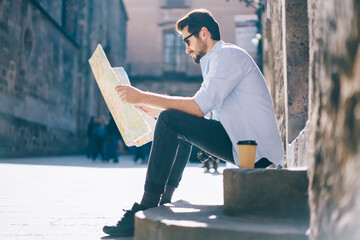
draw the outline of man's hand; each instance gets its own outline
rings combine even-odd
[[[144,92],[134,87],[127,85],[118,85],[115,89],[119,95],[121,100],[127,103],[134,104],[143,104],[154,107],[160,109],[155,112],[149,109],[149,115],[157,116],[162,110],[169,109],[173,109],[185,112],[196,116],[203,117],[203,114],[200,108],[193,98],[189,97],[170,96],[148,92]]]
[[[116,91],[119,95],[121,100],[127,103],[133,104],[140,103],[142,99],[143,93],[142,91],[134,87],[127,85],[120,85],[115,88]]]

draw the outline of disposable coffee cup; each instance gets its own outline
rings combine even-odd
[[[252,140],[246,140],[244,141],[238,141],[237,145],[238,145],[239,162],[239,166],[242,168],[254,168],[255,163],[256,149],[257,145],[256,141]]]

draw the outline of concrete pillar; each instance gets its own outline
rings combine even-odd
[[[286,32],[286,56],[287,90],[288,120],[288,137],[287,144],[291,143],[305,126],[305,124],[308,118],[308,80],[309,58],[309,42],[308,25],[307,0],[285,0]]]
[[[283,23],[283,0],[267,0],[265,6],[265,10],[262,17],[263,55],[263,72],[271,94],[274,106],[275,113],[278,123],[279,130],[284,144],[285,155],[286,153],[286,147],[287,143],[286,136],[287,131],[286,128],[286,108],[287,108],[285,100],[286,85],[285,63],[284,58],[285,54],[284,39],[284,32],[282,27]]]
[[[309,46],[308,11],[307,0],[285,0],[285,9],[286,53],[286,86],[287,116],[287,167],[306,167],[306,132],[305,125],[308,118],[308,82],[309,60]]]
[[[308,112],[308,76],[309,60],[307,0],[270,0],[266,2],[264,15],[262,16],[263,22],[263,35],[264,75],[267,80],[273,100],[275,112],[278,122],[280,132],[283,140],[286,157],[284,164],[288,163],[292,166],[294,161],[301,162],[305,166],[305,161],[294,160],[294,149],[288,149],[288,144],[296,138],[304,127],[307,120]]]

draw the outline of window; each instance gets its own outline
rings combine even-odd
[[[180,6],[185,4],[185,0],[166,0],[166,5],[173,5]]]
[[[164,32],[164,43],[163,68],[164,72],[183,73],[186,71],[185,58],[186,57],[185,52],[185,47],[181,37],[180,37],[173,32]]]
[[[165,8],[187,8],[189,7],[188,0],[162,0],[162,7]]]
[[[77,17],[78,7],[78,2],[75,0],[63,0],[62,15],[62,26],[69,35],[74,39],[76,38]]]

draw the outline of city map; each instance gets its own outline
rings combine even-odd
[[[115,90],[115,87],[121,84],[131,85],[127,74],[122,67],[112,68],[101,45],[99,43],[92,56],[89,60],[90,65],[100,90],[106,103],[123,138],[126,145],[129,146],[141,146],[153,140],[153,137],[156,120],[147,114],[142,110],[133,106],[133,104],[129,104],[122,101]]]

